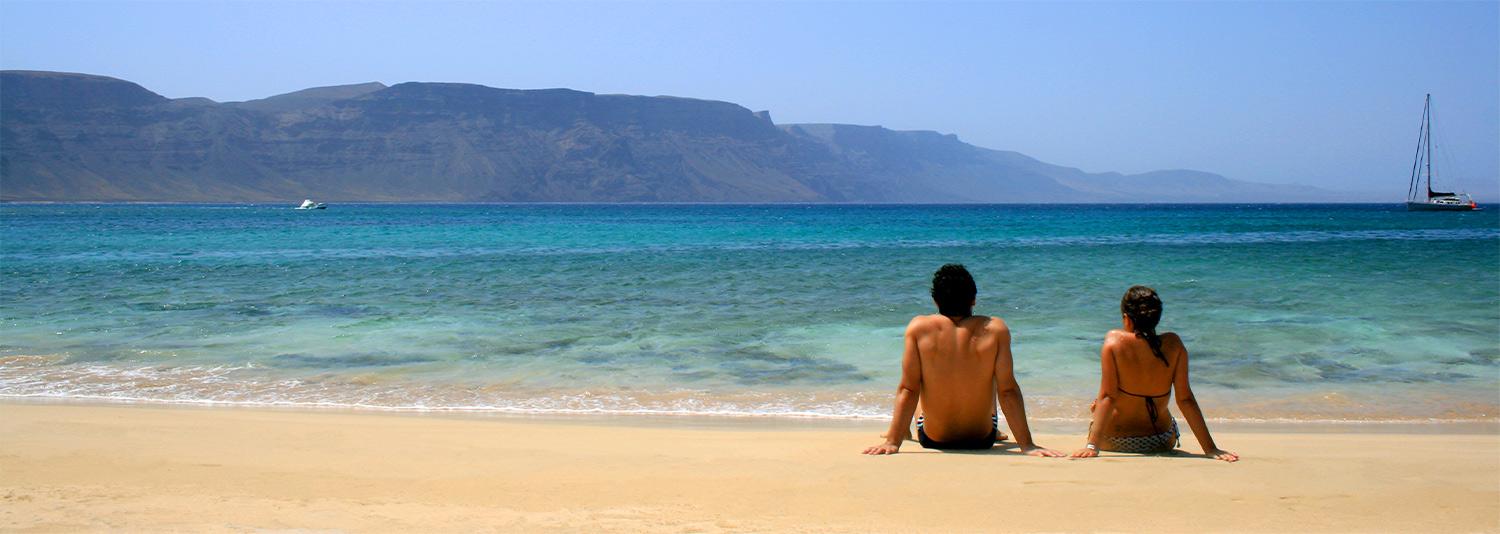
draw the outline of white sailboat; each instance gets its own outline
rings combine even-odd
[[[326,209],[326,205],[322,203],[317,203],[309,199],[305,199],[303,203],[294,209],[304,210],[313,209]]]
[[[1417,150],[1412,169],[1406,205],[1409,211],[1470,211],[1478,209],[1474,200],[1466,193],[1458,193],[1434,191],[1432,187],[1432,160],[1431,97],[1428,93],[1424,106],[1422,125],[1419,135]]]

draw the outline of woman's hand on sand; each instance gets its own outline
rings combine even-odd
[[[1020,451],[1030,456],[1045,457],[1063,457],[1067,455],[1062,452],[1034,445],[1022,447]]]
[[[879,445],[866,448],[863,452],[863,454],[870,455],[887,455],[896,454],[899,452],[900,444],[899,442],[895,443],[884,443]]]
[[[1239,456],[1231,452],[1219,449],[1215,449],[1206,453],[1206,456],[1228,462],[1235,462],[1239,460]]]
[[[1080,448],[1071,454],[1070,457],[1075,459],[1082,458],[1090,458],[1098,456],[1098,451],[1090,448]]]

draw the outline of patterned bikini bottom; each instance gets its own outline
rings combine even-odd
[[[1154,453],[1171,451],[1180,444],[1180,435],[1176,421],[1172,419],[1171,429],[1165,432],[1141,436],[1115,437],[1107,437],[1104,450],[1116,452],[1133,453]]]

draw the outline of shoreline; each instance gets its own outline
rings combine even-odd
[[[1234,465],[1200,457],[1191,436],[1182,441],[1187,455],[1142,456],[1110,453],[1092,460],[1042,459],[1017,454],[1012,445],[976,453],[937,453],[908,442],[896,457],[865,457],[857,451],[877,441],[878,424],[830,425],[775,421],[764,424],[687,425],[636,418],[607,422],[569,418],[457,417],[390,413],[0,402],[0,531],[20,531],[337,529],[342,531],[709,532],[922,532],[1155,530],[1160,531],[1500,531],[1500,433],[1363,433],[1344,431],[1281,433],[1215,427],[1215,439],[1243,459]],[[1070,451],[1083,436],[1042,431],[1039,444]]]
[[[446,418],[461,420],[495,420],[595,424],[607,426],[680,427],[701,427],[708,428],[797,426],[822,429],[883,428],[890,416],[877,417],[810,414],[767,413],[762,414],[690,412],[515,410],[485,407],[471,408],[426,408],[333,404],[248,402],[230,401],[4,395],[0,393],[0,404],[100,407],[131,407],[198,410],[239,410],[318,414],[375,415]],[[1304,420],[1287,418],[1235,419],[1209,417],[1210,431],[1270,433],[1333,433],[1374,434],[1434,432],[1444,434],[1500,435],[1500,419],[1436,419],[1333,420],[1329,419]],[[1034,431],[1065,435],[1075,431],[1082,436],[1091,418],[1033,417],[1027,419]]]

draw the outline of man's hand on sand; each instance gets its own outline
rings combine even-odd
[[[1062,452],[1034,445],[1021,447],[1021,452],[1031,456],[1046,457],[1063,457],[1067,455]]]
[[[899,442],[893,444],[888,442],[879,445],[866,448],[863,452],[863,454],[870,455],[887,455],[896,454],[899,452],[900,444]]]
[[[1206,453],[1206,456],[1228,462],[1235,462],[1239,459],[1238,455],[1231,452],[1217,449]]]
[[[904,432],[898,441],[912,441],[913,437],[909,430]],[[888,432],[879,436],[879,437],[883,439],[889,440],[891,437]]]

